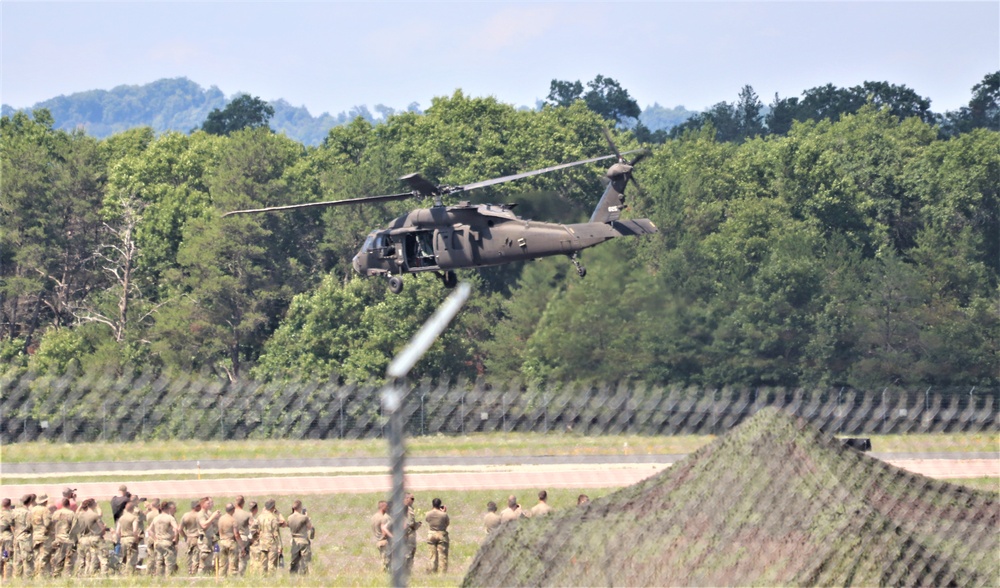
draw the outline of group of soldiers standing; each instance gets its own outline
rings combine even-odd
[[[434,498],[424,520],[428,525],[427,543],[430,547],[430,555],[427,568],[428,573],[447,573],[449,546],[448,528],[451,522],[446,507],[439,498]],[[496,502],[491,501],[487,503],[487,512],[484,518],[484,527],[487,535],[494,532],[503,524],[523,518],[549,515],[553,509],[547,502],[547,490],[541,490],[538,494],[539,502],[529,510],[522,509],[514,495],[508,496],[507,507],[498,514]],[[391,527],[391,503],[382,499],[378,504],[377,510],[370,519],[370,527],[385,570],[389,572],[391,563],[391,542],[393,538]],[[404,564],[407,574],[411,574],[416,551],[417,539],[417,529],[423,524],[416,520],[416,512],[413,506],[415,499],[413,494],[407,493],[404,497],[404,505],[406,509],[404,525],[405,557]],[[579,495],[578,505],[586,504],[590,499],[585,495]]]
[[[248,571],[265,574],[272,573],[283,564],[283,546],[280,528],[287,528],[291,536],[291,559],[289,571],[294,574],[307,574],[315,531],[302,503],[296,500],[287,519],[278,512],[274,499],[266,500],[262,512],[255,501],[247,503],[242,495],[219,511],[210,496],[191,501],[191,509],[177,520],[177,503],[137,497],[122,484],[117,495],[111,499],[113,526],[106,525],[101,509],[92,497],[77,503],[76,489],[66,488],[61,499],[54,500],[45,495],[26,494],[15,506],[9,498],[4,498],[0,508],[1,580],[13,577],[63,577],[118,573],[123,574],[174,575],[178,570],[178,552],[187,553],[187,573],[223,576],[244,574]]]
[[[416,551],[417,530],[425,521],[428,525],[428,543],[431,547],[431,554],[428,571],[432,573],[447,572],[449,542],[448,531],[450,520],[446,507],[439,498],[432,499],[432,509],[427,513],[423,522],[417,521],[414,506],[415,498],[413,494],[407,492],[404,497],[404,505],[406,509],[404,527],[405,555],[404,564],[407,574],[411,574]],[[391,563],[391,543],[393,536],[391,529],[391,503],[383,500],[378,503],[378,509],[370,519],[370,525],[382,562],[384,570],[389,571]]]

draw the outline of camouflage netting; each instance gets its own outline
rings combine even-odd
[[[776,409],[765,409],[737,428],[658,475],[587,505],[546,518],[526,519],[505,525],[480,548],[464,581],[464,586],[493,586],[842,585],[1000,585],[1000,503],[994,493],[973,490],[907,472],[843,446],[841,442]]]

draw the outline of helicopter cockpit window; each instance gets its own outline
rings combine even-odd
[[[363,246],[363,251],[372,251],[374,248],[374,244],[375,238],[373,235],[369,235],[366,239]]]

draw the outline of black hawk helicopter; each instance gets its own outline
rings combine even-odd
[[[449,289],[457,284],[456,269],[484,267],[557,255],[568,255],[581,278],[587,274],[578,257],[579,251],[618,237],[649,235],[659,231],[649,219],[620,220],[621,211],[625,208],[625,189],[630,180],[638,186],[632,175],[633,166],[649,152],[644,150],[619,153],[606,130],[605,134],[615,154],[572,162],[460,186],[436,185],[416,173],[399,178],[412,189],[404,193],[227,212],[222,216],[291,210],[312,207],[336,206],[432,197],[435,201],[433,207],[417,209],[395,219],[385,228],[372,231],[352,261],[353,268],[362,276],[382,276],[388,278],[389,291],[399,294],[403,288],[402,274],[434,271]],[[443,205],[443,197],[463,192],[599,161],[612,158],[618,159],[605,173],[609,182],[588,223],[561,224],[528,220],[515,216],[510,204],[471,204],[467,201],[448,206]],[[626,160],[623,155],[640,153],[633,161]]]

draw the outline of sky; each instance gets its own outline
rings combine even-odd
[[[954,110],[968,103],[972,86],[1000,67],[1000,0],[968,2],[769,1],[635,2],[378,1],[172,1],[168,2],[0,0],[0,102],[19,108],[71,93],[147,83],[164,78],[185,77],[206,88],[216,86],[228,96],[243,92],[271,101],[281,98],[314,114],[348,112],[353,106],[382,104],[402,111],[414,102],[427,109],[434,97],[451,95],[457,88],[472,96],[493,96],[503,103],[532,107],[547,96],[552,79],[588,82],[599,74],[616,79],[643,108],[655,103],[701,111],[721,101],[734,102],[743,86],[750,83],[765,104],[829,83],[844,88],[875,80],[905,85],[931,100],[934,112]]]

